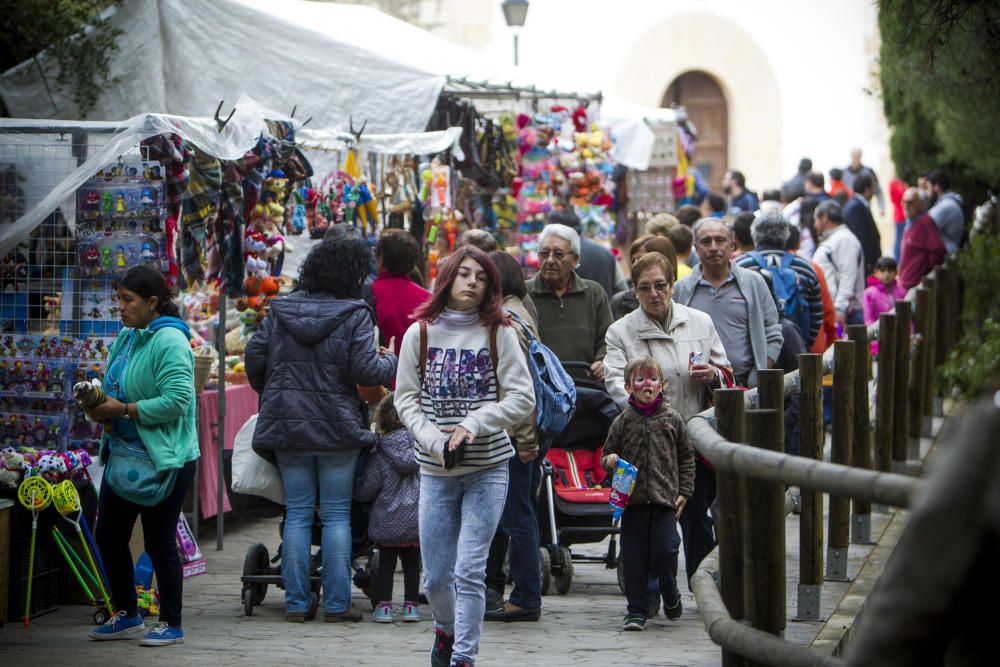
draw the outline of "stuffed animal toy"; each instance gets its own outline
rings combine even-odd
[[[100,380],[96,379],[76,383],[73,387],[73,398],[83,407],[88,410],[98,406],[106,401],[107,397],[102,388]]]
[[[17,486],[26,467],[24,456],[11,447],[5,447],[0,458],[0,485],[10,487]]]
[[[37,468],[39,474],[44,478],[51,482],[60,482],[67,471],[64,460],[57,454],[45,454],[38,459]]]
[[[264,279],[260,276],[256,275],[249,275],[244,281],[244,297],[237,300],[236,309],[241,312],[250,309],[257,311],[261,306],[261,291]]]

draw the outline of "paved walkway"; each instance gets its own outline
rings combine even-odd
[[[187,580],[185,594],[185,627],[189,638],[184,645],[165,648],[143,648],[135,640],[99,643],[86,640],[92,607],[69,606],[35,620],[28,632],[18,623],[9,623],[0,633],[0,663],[7,665],[37,665],[59,663],[78,665],[226,665],[426,665],[433,636],[432,623],[377,625],[368,620],[357,624],[326,624],[315,621],[302,625],[283,622],[282,591],[270,587],[263,605],[249,618],[242,615],[239,576],[247,547],[261,541],[273,552],[278,543],[277,519],[228,523],[224,552],[214,551],[214,536],[202,534],[203,550],[208,561],[208,573]],[[540,623],[486,624],[480,651],[481,665],[606,665],[610,664],[718,666],[721,654],[706,634],[691,595],[684,591],[684,617],[674,624],[661,617],[649,623],[643,633],[623,633],[619,630],[625,605],[614,573],[601,564],[577,564],[572,589],[566,597],[553,594],[543,598],[544,613]],[[787,523],[789,616],[794,615],[797,569],[797,516],[790,516]],[[797,643],[810,643],[822,627],[822,622],[789,623],[786,637]],[[847,584],[829,583],[824,586],[821,610],[826,617],[846,590]],[[856,573],[871,547],[851,546],[849,574]],[[873,535],[879,535],[887,515],[873,515]],[[370,608],[359,591],[354,602],[362,609]],[[592,546],[584,551],[597,552],[600,548]],[[395,590],[403,590],[399,577]]]
[[[406,666],[427,664],[434,633],[427,608],[423,609],[427,621],[411,624],[376,625],[369,618],[357,624],[330,624],[314,621],[302,625],[283,622],[283,592],[271,586],[264,602],[250,618],[243,615],[239,579],[247,549],[254,543],[264,543],[273,554],[279,542],[278,519],[227,522],[225,550],[215,552],[214,521],[199,538],[209,571],[186,581],[184,618],[187,639],[184,645],[161,648],[140,647],[136,641],[92,642],[85,637],[92,626],[92,606],[68,606],[34,620],[29,631],[14,621],[0,631],[0,665],[168,665],[249,666],[263,665]],[[480,665],[553,665],[581,667],[617,664],[702,667],[720,665],[720,649],[708,638],[692,595],[683,589],[684,616],[674,624],[661,616],[647,624],[645,633],[622,633],[620,628],[626,602],[617,585],[616,573],[600,564],[576,563],[572,589],[565,597],[552,593],[543,599],[543,615],[540,623],[485,623],[479,657]],[[854,619],[836,615],[825,628],[825,621],[787,623],[785,638],[800,645],[811,645],[822,630],[833,644]],[[798,515],[789,515],[786,520],[787,619],[796,615],[798,572]],[[821,618],[828,619],[848,592],[849,582],[825,582],[821,597]],[[882,553],[898,538],[898,530],[885,531],[893,514],[872,514],[872,539],[883,539]],[[848,576],[854,578],[865,564],[874,545],[850,545],[848,553]],[[606,544],[580,546],[580,552],[598,555],[606,551]],[[370,610],[367,599],[356,589],[354,603],[361,609]],[[922,460],[933,442],[927,437],[921,441]],[[396,578],[397,599],[402,590],[401,571]],[[934,432],[938,434],[943,420],[934,419]],[[881,569],[877,561],[868,568]],[[905,523],[904,513],[897,518]]]

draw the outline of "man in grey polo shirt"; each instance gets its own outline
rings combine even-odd
[[[703,218],[694,225],[695,242],[701,262],[690,274],[676,283],[673,297],[675,301],[707,313],[711,316],[732,366],[738,385],[755,386],[757,382],[757,368],[773,368],[783,342],[778,314],[766,282],[758,273],[732,265],[730,258],[733,247],[730,231],[723,221],[715,218]]]

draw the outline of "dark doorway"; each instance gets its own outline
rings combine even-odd
[[[690,71],[679,76],[671,83],[662,100],[661,107],[669,107],[675,104],[685,106],[689,118],[697,129],[699,138],[692,165],[698,168],[713,191],[721,191],[721,179],[728,166],[728,111],[726,101],[720,86],[710,75],[699,71]]]

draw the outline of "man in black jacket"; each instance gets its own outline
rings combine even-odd
[[[866,174],[859,174],[854,181],[854,193],[843,208],[843,216],[845,224],[858,239],[861,244],[864,256],[865,277],[872,274],[876,260],[881,256],[881,239],[870,208],[870,203],[874,193],[874,187],[871,177]]]

